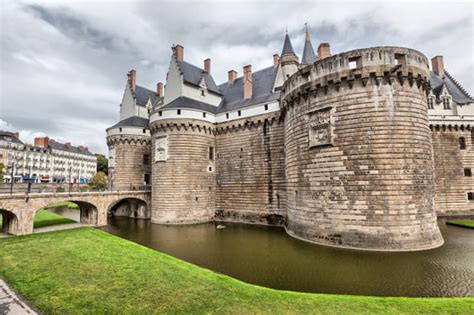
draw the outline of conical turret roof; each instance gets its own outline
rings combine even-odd
[[[284,43],[281,55],[290,54],[295,54],[294,50],[291,43],[288,33],[287,31],[286,33]]]
[[[304,64],[311,64],[315,62],[317,60],[316,55],[312,46],[309,33],[307,29],[306,30],[305,43],[303,51],[302,59],[301,63]]]

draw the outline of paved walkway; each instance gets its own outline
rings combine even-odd
[[[12,315],[35,314],[39,314],[34,311],[24,302],[20,299],[16,293],[15,294],[1,278],[0,281],[0,315]]]
[[[73,229],[81,227],[89,226],[93,226],[91,225],[90,225],[79,223],[72,223],[68,224],[64,224],[51,226],[39,228],[35,228],[33,232],[34,234],[47,232],[63,230]]]

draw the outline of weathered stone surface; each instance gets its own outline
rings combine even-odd
[[[172,120],[158,123],[152,123],[151,127],[152,137],[152,170],[152,212],[151,219],[152,223],[173,224],[178,224],[207,222],[213,220],[215,212],[215,147],[214,126],[204,121],[194,120]],[[161,143],[166,143],[165,153],[163,153],[164,160],[156,155],[158,151],[157,144],[159,139],[167,139]],[[212,147],[214,151],[214,159],[210,159],[208,150]]]
[[[468,192],[474,192],[474,180],[472,176],[465,176],[464,171],[465,168],[470,169],[474,173],[474,150],[473,135],[471,130],[466,128],[442,126],[432,128],[432,137],[434,157],[435,199],[436,211],[438,215],[459,215],[474,214],[474,201],[470,201],[467,196]],[[465,140],[465,149],[460,148],[459,140],[462,136]]]
[[[150,174],[151,179],[151,146],[150,137],[145,136],[127,135],[122,135],[120,136],[110,136],[107,138],[107,142],[109,149],[115,149],[115,166],[109,168],[109,185],[112,190],[121,190],[138,189],[145,185],[145,174]],[[144,155],[148,155],[148,164],[144,164]]]
[[[292,76],[285,85],[282,101],[285,106],[285,132],[288,208],[287,232],[296,237],[326,245],[376,250],[418,250],[441,246],[443,240],[436,222],[433,200],[432,147],[428,121],[425,90],[428,75],[426,58],[418,52],[406,49],[366,49],[329,58]],[[406,63],[399,76],[419,78],[419,84],[393,78],[390,73],[394,54],[402,54]],[[360,63],[357,69],[349,70],[346,64],[355,57]],[[325,132],[317,134],[321,139],[311,140],[312,128],[319,128]]]
[[[278,113],[256,116],[251,119],[241,119],[218,125],[216,137],[217,157],[216,171],[217,173],[216,220],[227,221],[268,224],[269,222],[282,223],[282,219],[275,220],[271,219],[276,216],[284,218],[286,214],[286,185],[284,159],[284,126]]]

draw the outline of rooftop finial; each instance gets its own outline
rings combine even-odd
[[[306,22],[304,23],[305,27],[305,41],[310,41],[310,38],[308,28],[308,23]]]

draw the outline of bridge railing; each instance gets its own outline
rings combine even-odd
[[[0,189],[0,196],[17,196],[21,195],[24,196],[32,194],[49,194],[53,193],[64,194],[72,194],[94,192],[118,192],[147,191],[151,191],[151,186],[149,185],[118,187],[100,189],[74,185],[70,186],[41,186],[35,187],[35,185],[25,186],[23,185],[10,190]]]

